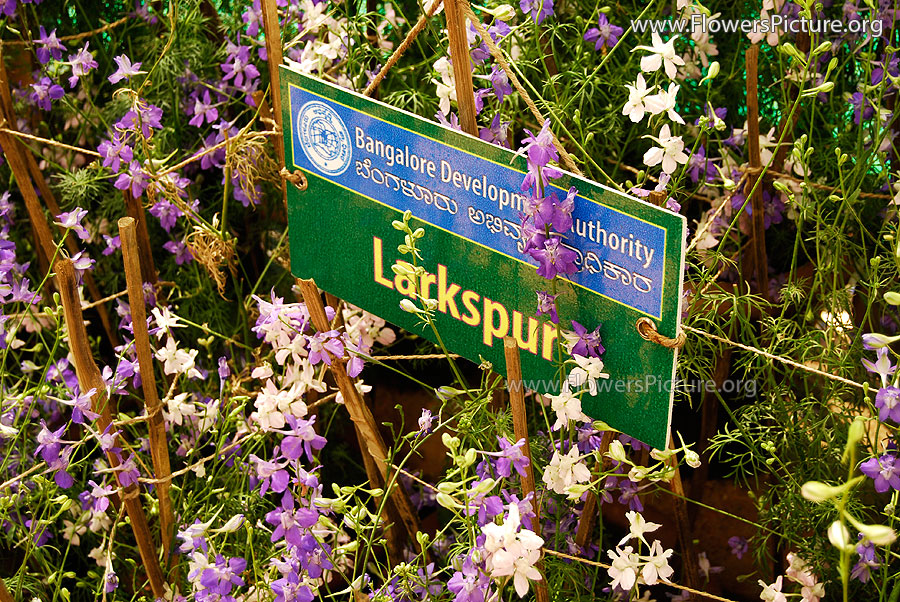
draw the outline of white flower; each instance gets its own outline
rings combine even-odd
[[[612,561],[612,565],[608,570],[608,574],[612,579],[610,586],[614,590],[617,586],[625,591],[630,591],[635,584],[637,580],[640,562],[639,556],[633,553],[633,549],[630,545],[621,550],[617,547],[615,551],[608,551],[608,555]]]
[[[637,46],[634,50],[645,50],[652,54],[642,57],[640,65],[643,72],[649,73],[657,71],[663,65],[666,73],[670,79],[675,79],[677,72],[676,66],[680,66],[685,64],[684,60],[676,54],[674,47],[674,36],[664,43],[658,33],[652,32],[652,46]]]
[[[782,584],[782,576],[779,576],[773,584],[769,585],[761,580],[758,581],[759,585],[763,587],[763,590],[760,595],[760,599],[766,602],[787,602],[786,596],[781,592]]]
[[[166,408],[163,412],[166,421],[182,426],[185,416],[192,416],[196,415],[196,408],[193,402],[188,400],[190,393],[181,393],[166,401]]]
[[[164,372],[171,375],[186,374],[190,378],[201,378],[201,373],[195,368],[195,359],[198,353],[198,350],[185,351],[177,348],[177,344],[173,337],[168,337],[166,346],[156,351],[155,358],[164,362]]]
[[[521,598],[529,591],[529,580],[540,580],[542,577],[535,567],[540,557],[540,548],[544,543],[543,539],[528,529],[521,529],[519,509],[515,502],[508,505],[508,513],[503,523],[489,523],[481,528],[485,538],[484,548],[490,555],[486,560],[486,566],[490,573],[491,577],[512,576],[516,591]]]
[[[688,156],[684,151],[684,143],[681,136],[672,136],[669,125],[667,124],[662,127],[658,138],[652,138],[661,146],[650,148],[645,154],[643,158],[645,165],[652,167],[662,163],[662,169],[664,173],[671,174],[676,170],[679,164],[685,164],[688,160]]]
[[[184,326],[178,323],[179,317],[170,313],[168,307],[152,307],[151,313],[155,319],[155,323],[158,330],[156,334],[160,340],[171,328],[180,328]]]
[[[691,37],[695,44],[694,48],[699,56],[703,69],[709,65],[708,56],[718,56],[719,52],[716,44],[710,41],[709,33],[701,30],[692,32]],[[714,18],[718,16],[718,14],[711,17]]]
[[[654,532],[663,525],[645,521],[642,515],[635,511],[629,511],[625,514],[629,522],[629,534],[622,539],[618,545],[625,543],[628,539],[635,538],[647,543],[644,534]]]
[[[591,395],[597,395],[597,386],[596,381],[601,378],[605,379],[609,379],[609,374],[604,372],[604,363],[600,358],[575,355],[574,358],[577,366],[570,371],[566,381],[566,387],[570,386],[576,389],[586,384]]]
[[[655,115],[665,112],[670,119],[681,124],[685,123],[682,117],[675,111],[676,101],[676,96],[681,87],[674,83],[670,83],[667,90],[661,90],[656,94],[648,97],[645,102],[646,110]]]
[[[590,469],[580,460],[577,447],[573,447],[567,454],[561,455],[557,449],[543,475],[543,482],[555,492],[561,494],[565,494],[568,487],[574,484],[590,481]]]
[[[583,421],[591,420],[582,412],[581,400],[566,389],[558,396],[550,395],[546,396],[551,400],[551,409],[557,413],[557,419],[553,426],[553,430],[558,430],[563,427],[567,427],[570,420]]]
[[[629,96],[628,100],[622,109],[622,115],[627,115],[633,123],[637,123],[642,119],[646,110],[644,103],[644,99],[655,87],[648,89],[644,78],[642,74],[638,74],[635,85],[625,85],[629,91]]]
[[[659,580],[668,581],[675,571],[668,565],[668,560],[673,553],[673,549],[663,550],[660,540],[654,540],[646,563],[643,568],[641,574],[644,582],[648,585],[655,585]]]

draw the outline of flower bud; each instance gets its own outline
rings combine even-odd
[[[878,333],[868,333],[862,335],[862,341],[865,347],[869,349],[877,349],[882,348],[900,340],[900,336],[889,337]]]
[[[405,298],[400,301],[400,307],[404,312],[411,313],[420,313],[421,310],[409,299]]]
[[[244,521],[244,515],[240,514],[236,514],[227,521],[221,528],[216,531],[224,533],[230,533],[236,531],[243,525]]]
[[[885,301],[891,305],[900,305],[900,293],[892,292],[885,292],[884,297]]]
[[[448,509],[456,509],[461,507],[452,497],[442,492],[438,492],[435,497],[436,500],[439,505]]]
[[[575,484],[570,486],[565,489],[569,500],[576,500],[580,499],[583,494],[590,489],[590,485],[586,484]]]
[[[496,482],[493,478],[488,478],[481,482],[476,485],[472,491],[476,494],[482,494],[486,493],[490,491],[495,487]]]
[[[872,525],[859,524],[855,525],[863,536],[876,545],[881,546],[891,545],[897,538],[897,534],[890,527],[883,525]]]
[[[445,432],[442,435],[442,444],[449,449],[453,449],[457,447],[460,443],[460,439]]]
[[[801,488],[801,495],[806,499],[818,503],[826,501],[838,495],[842,492],[843,487],[837,487],[831,486],[819,481],[810,481],[803,484]]]
[[[607,456],[618,462],[623,463],[628,463],[628,461],[624,448],[622,444],[619,440],[615,440],[610,443],[609,448],[607,452]]]
[[[828,529],[828,539],[837,549],[844,551],[852,551],[853,547],[850,543],[850,535],[848,529],[839,521],[834,521]]]
[[[411,276],[415,274],[415,271],[412,265],[407,262],[403,261],[399,261],[392,265],[391,269],[395,274],[403,276]]]
[[[457,482],[446,481],[438,484],[437,489],[441,492],[448,494],[454,493],[459,487],[461,483]]]

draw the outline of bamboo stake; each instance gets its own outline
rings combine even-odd
[[[699,572],[698,557],[694,548],[686,498],[680,473],[674,454],[668,461],[670,465],[674,467],[674,475],[669,484],[670,491],[674,494],[673,499],[678,536],[682,558],[682,567],[683,579],[689,587],[695,590],[699,589]],[[674,448],[674,442],[670,442],[670,447]]]
[[[271,101],[274,120],[279,130],[283,131],[282,126],[282,112],[280,92],[280,80],[279,67],[283,61],[283,56],[280,27],[278,20],[278,14],[275,0],[261,0],[261,6],[267,56],[267,62],[270,78]],[[284,149],[280,139],[273,139],[277,160],[280,168],[285,166]],[[281,188],[285,189],[284,181]]]
[[[387,449],[379,431],[373,415],[362,399],[354,383],[347,373],[343,361],[336,359],[332,361],[331,370],[336,383],[344,398],[344,402],[356,429],[364,443],[365,450],[371,455],[383,481],[388,484],[389,478],[387,467]],[[298,279],[299,287],[315,328],[322,333],[331,329],[320,294],[314,280]],[[408,498],[399,483],[389,492],[411,541],[414,540],[419,530],[416,515]]]
[[[504,350],[507,373],[507,387],[509,394],[516,440],[525,439],[522,451],[529,459],[529,464],[525,469],[525,476],[520,477],[524,496],[532,493],[535,516],[531,522],[531,530],[540,535],[540,504],[537,498],[533,468],[534,463],[531,456],[524,396],[524,387],[518,345],[513,337],[504,337]],[[545,579],[535,583],[535,591],[538,602],[549,602],[549,594]],[[543,574],[543,564],[541,560],[536,568]]]
[[[578,523],[575,540],[576,545],[582,549],[586,548],[589,542],[589,538],[593,531],[594,522],[597,515],[598,504],[596,495],[589,495],[583,508],[581,516]],[[599,451],[602,459],[597,465],[596,469],[602,470],[607,470],[611,463],[611,459],[605,455],[614,436],[614,431],[604,431],[601,436],[601,439]]]
[[[132,322],[135,347],[139,365],[146,413],[148,417],[150,448],[155,477],[161,480],[157,486],[157,494],[159,502],[161,530],[164,558],[168,559],[173,535],[174,519],[170,491],[171,482],[167,478],[171,473],[171,468],[161,404],[159,400],[147,324],[140,257],[135,220],[129,216],[118,221]]]
[[[65,320],[72,354],[81,391],[96,390],[92,401],[93,411],[100,414],[96,421],[97,428],[102,432],[111,425],[112,418],[104,381],[92,355],[85,328],[76,285],[75,270],[71,260],[65,259],[56,263],[56,274],[62,299]],[[115,472],[115,478],[122,492],[121,497],[130,520],[141,558],[147,574],[154,597],[159,598],[165,595],[164,580],[146,518],[139,498],[140,490],[137,484],[133,483],[124,487],[119,479],[119,473]],[[110,467],[114,469],[121,463],[115,454],[107,453],[107,459]]]
[[[760,187],[755,184],[760,178],[760,173],[747,179],[745,186],[745,193],[749,193],[756,185],[756,190],[751,199],[752,213],[753,263],[756,275],[759,294],[768,301],[768,263],[765,243],[764,210]],[[761,159],[759,143],[759,125],[758,80],[757,71],[759,47],[754,44],[746,52],[745,57],[747,97],[749,162],[751,169],[761,169]]]
[[[478,136],[472,75],[472,68],[463,11],[468,8],[468,0],[445,0],[444,5],[449,41],[449,49],[454,75],[455,85],[459,110],[459,121],[463,131],[474,136]]]
[[[142,282],[156,286],[158,282],[158,275],[153,258],[147,225],[146,215],[142,203],[131,194],[128,189],[122,192],[128,214],[134,221],[138,255],[141,271]]]
[[[0,602],[14,602],[13,598],[7,589],[4,580],[0,577]]]

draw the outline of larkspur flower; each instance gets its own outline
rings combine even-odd
[[[31,84],[32,92],[30,96],[31,101],[43,110],[48,111],[52,110],[52,101],[62,98],[65,94],[64,89],[49,78],[45,76],[37,83]]]
[[[35,51],[37,58],[42,65],[48,63],[51,58],[58,60],[62,60],[62,53],[66,48],[56,35],[56,29],[53,29],[49,36],[46,32],[44,26],[39,26],[39,38],[34,41],[37,46]]]
[[[557,415],[556,421],[551,428],[555,431],[568,426],[570,421],[586,421],[590,419],[582,412],[581,400],[566,389],[559,395],[546,395],[551,402],[551,408]]]
[[[728,544],[732,554],[739,559],[742,559],[745,554],[749,551],[749,544],[746,538],[739,536],[733,536],[728,539]]]
[[[115,84],[124,79],[127,80],[139,74],[146,73],[139,70],[141,66],[141,62],[132,63],[129,57],[124,54],[113,58],[118,67],[114,73],[107,78],[111,83]]]
[[[883,388],[888,385],[889,377],[895,373],[897,366],[891,363],[890,352],[887,347],[881,347],[876,350],[877,358],[875,362],[863,358],[861,362],[868,372],[876,373],[880,376]]]
[[[562,234],[568,232],[572,227],[572,213],[575,206],[576,189],[573,185],[568,192],[564,200],[560,201],[554,192],[543,198],[538,204],[534,215],[535,227],[542,229],[549,227],[551,231]]]
[[[559,295],[551,295],[550,293],[543,291],[538,291],[537,294],[538,302],[536,315],[539,316],[545,315],[549,317],[550,321],[555,324],[558,324],[559,320],[556,305],[556,299]]]
[[[90,42],[86,42],[84,47],[82,48],[73,55],[69,55],[67,64],[71,67],[72,76],[68,79],[70,88],[74,88],[80,78],[88,74],[93,69],[98,68],[98,64],[88,49]]]
[[[601,327],[600,323],[593,331],[589,331],[577,321],[572,320],[573,333],[564,333],[564,337],[571,346],[570,354],[591,357],[597,357],[606,351],[601,342],[599,331]]]
[[[128,190],[134,198],[140,198],[149,184],[148,175],[137,161],[131,161],[127,170],[120,173],[114,184],[115,188],[122,190]]]
[[[870,541],[866,541],[857,545],[856,551],[859,556],[859,560],[854,566],[851,571],[851,578],[859,580],[862,583],[867,583],[871,577],[871,570],[881,568],[881,560],[875,548],[875,544]],[[858,537],[861,542],[864,538],[863,534],[859,532]]]
[[[646,151],[643,158],[644,164],[651,168],[662,163],[662,169],[664,173],[671,174],[677,169],[678,165],[687,163],[689,159],[688,155],[684,151],[684,143],[681,136],[672,136],[669,124],[664,124],[661,129],[658,137],[649,136],[660,146],[652,147]]]
[[[567,454],[560,454],[559,450],[555,450],[549,465],[545,468],[542,480],[553,491],[560,494],[566,494],[568,487],[575,484],[589,482],[591,474],[589,469],[579,456],[577,447],[573,447]]]
[[[655,87],[647,88],[643,75],[639,73],[636,80],[635,85],[625,85],[629,92],[629,97],[622,109],[621,114],[629,117],[632,122],[637,123],[641,121],[647,111],[645,100]]]
[[[80,240],[86,241],[90,239],[90,234],[87,230],[80,222],[86,217],[88,212],[80,207],[77,207],[71,211],[61,213],[56,216],[58,221],[53,223],[64,228],[73,230]]]
[[[433,422],[434,418],[430,410],[423,408],[422,413],[418,421],[418,434],[425,434],[430,433],[433,427]]]
[[[520,0],[520,8],[524,14],[529,14],[536,24],[540,24],[544,19],[554,14],[554,4],[553,0]]]
[[[579,269],[575,263],[577,256],[574,251],[564,245],[560,237],[552,237],[544,242],[543,248],[529,250],[528,254],[539,263],[537,274],[546,279],[551,280],[559,274],[568,275],[575,274]]]
[[[595,51],[611,49],[618,43],[620,37],[623,33],[623,28],[610,23],[607,17],[604,13],[600,13],[598,20],[598,27],[589,29],[584,35],[584,40],[588,42],[595,42]]]
[[[339,334],[335,329],[330,331],[317,333],[308,339],[309,343],[309,354],[308,359],[311,364],[315,365],[322,362],[330,366],[332,361],[331,356],[340,357],[344,354],[344,347]]]
[[[896,455],[887,453],[877,458],[874,457],[867,460],[860,465],[860,471],[874,481],[875,490],[880,493],[886,492],[891,488],[896,491],[900,491],[900,466],[896,466]]]
[[[102,141],[97,150],[103,159],[102,163],[104,167],[108,167],[116,172],[120,171],[120,168],[123,163],[127,165],[131,163],[134,157],[132,147],[128,145],[123,135],[119,132],[115,132],[111,139]]]
[[[875,399],[875,405],[879,410],[879,419],[883,422],[889,419],[896,423],[900,423],[900,388],[889,385],[881,388],[877,393]]]
[[[650,54],[641,58],[640,66],[642,71],[646,73],[654,72],[663,67],[665,72],[669,79],[675,79],[677,72],[677,66],[681,66],[685,65],[684,59],[677,55],[674,46],[675,36],[671,37],[665,44],[658,33],[652,32],[652,46],[637,46],[632,51],[641,50],[650,52]]]
[[[526,469],[530,464],[530,459],[522,450],[525,444],[525,439],[521,438],[514,443],[510,443],[505,437],[497,436],[498,442],[501,449],[496,464],[497,474],[502,477],[511,477],[513,469],[522,477],[526,476]]]

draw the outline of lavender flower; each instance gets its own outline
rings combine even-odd
[[[71,211],[61,213],[56,216],[58,221],[54,223],[66,229],[72,229],[81,240],[86,241],[90,239],[90,234],[85,227],[81,225],[81,221],[87,216],[87,210],[77,207]]]
[[[536,316],[547,315],[552,323],[558,324],[559,320],[555,302],[558,295],[552,295],[544,291],[538,291],[537,293],[538,303]]]
[[[530,14],[536,24],[540,24],[545,18],[554,14],[554,4],[553,0],[520,0],[520,8],[524,14]]]
[[[584,40],[588,42],[595,42],[595,50],[600,51],[602,47],[604,53],[608,49],[612,49],[618,42],[620,37],[623,33],[623,28],[610,24],[605,14],[601,13],[598,20],[598,27],[589,29],[584,35]]]
[[[527,253],[540,264],[536,274],[551,281],[557,274],[571,275],[579,271],[575,263],[577,256],[574,251],[562,244],[562,239],[558,237],[552,237],[544,242],[543,248],[532,249]]]
[[[749,551],[749,544],[746,538],[739,536],[733,536],[728,539],[728,544],[731,549],[731,553],[739,559],[742,559],[744,555]]]
[[[48,36],[44,27],[40,26],[39,31],[40,35],[38,39],[32,41],[39,46],[36,50],[36,55],[39,61],[42,65],[48,63],[51,58],[58,60],[62,60],[62,52],[66,48],[57,37],[55,28]]]
[[[875,404],[879,410],[879,419],[883,422],[889,419],[896,423],[900,423],[900,388],[892,386],[887,386],[882,388],[876,393]]]
[[[110,168],[116,172],[120,171],[121,164],[124,162],[127,164],[133,160],[133,149],[126,142],[124,137],[121,133],[115,132],[110,140],[105,140],[101,142],[97,149],[99,153],[103,158],[102,165]]]
[[[142,63],[138,62],[133,64],[128,56],[124,54],[113,58],[115,62],[118,66],[117,70],[108,78],[111,83],[115,84],[124,79],[128,80],[132,77],[145,72],[139,70]]]
[[[881,560],[876,551],[875,544],[870,541],[857,545],[856,550],[860,558],[851,571],[851,578],[859,580],[862,583],[866,583],[870,580],[871,574],[871,569],[876,569],[881,567]],[[864,538],[863,534],[859,532],[858,537],[860,541]]]
[[[114,184],[115,188],[122,190],[129,190],[134,198],[139,198],[149,185],[147,175],[137,161],[132,161],[129,165],[128,170],[121,173]]]
[[[48,77],[42,77],[40,82],[31,84],[32,92],[29,99],[40,108],[46,111],[50,111],[52,107],[52,101],[57,100],[63,97],[65,93],[63,88],[54,82]]]
[[[74,88],[80,78],[88,74],[93,69],[97,68],[98,64],[94,59],[92,54],[88,50],[89,42],[86,42],[84,47],[73,55],[69,55],[69,61],[66,63],[71,66],[72,76],[68,79],[70,88]]]
[[[571,350],[571,355],[580,355],[586,357],[596,357],[605,352],[605,348],[601,343],[601,338],[599,332],[601,325],[598,325],[593,331],[588,332],[586,328],[576,321],[572,319],[572,325],[574,333],[574,344]]]
[[[874,480],[875,490],[880,493],[887,492],[891,487],[895,490],[900,490],[900,466],[896,466],[896,456],[887,452],[879,458],[871,458],[864,462],[860,466],[860,471],[867,476]]]

